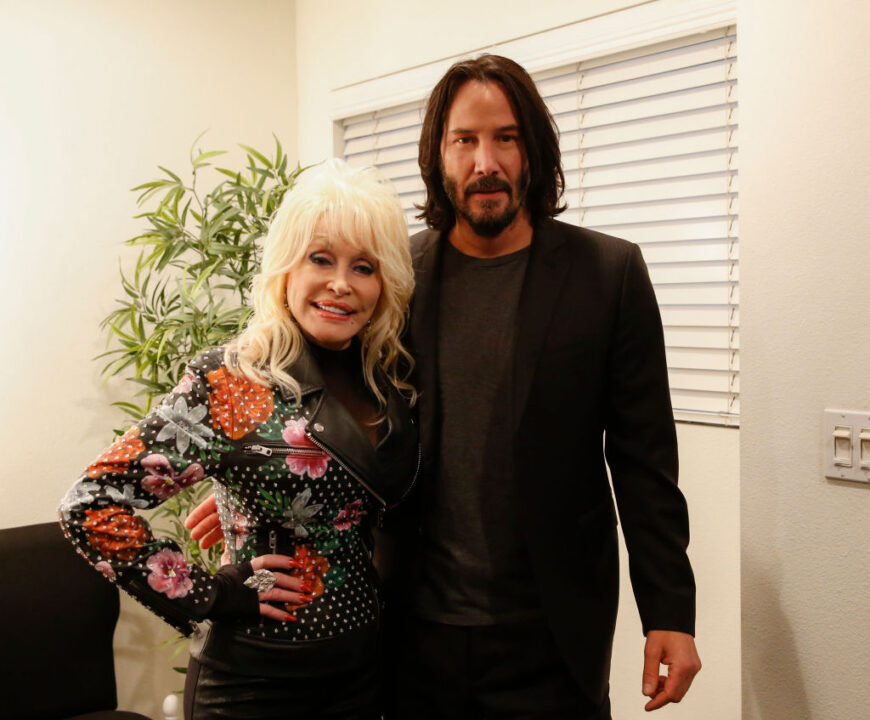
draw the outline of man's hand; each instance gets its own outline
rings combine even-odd
[[[207,549],[223,539],[223,534],[218,514],[215,496],[211,494],[189,514],[184,523],[185,527],[191,530],[191,539],[198,540],[201,549]]]
[[[680,702],[687,692],[695,676],[701,670],[701,662],[696,649],[693,636],[684,633],[673,631],[652,630],[648,632],[644,651],[643,694],[651,699],[645,706],[645,711],[652,711],[672,702]],[[659,674],[660,663],[668,667],[667,676]]]

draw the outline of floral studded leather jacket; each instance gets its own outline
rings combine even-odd
[[[381,384],[387,397],[386,432],[375,449],[346,408],[327,392],[311,353],[304,353],[289,371],[302,387],[301,404],[291,394],[232,375],[224,364],[222,347],[196,357],[173,392],[151,413],[104,451],[63,498],[60,510],[62,528],[77,550],[108,578],[185,635],[197,631],[197,622],[212,619],[207,633],[196,641],[191,653],[220,667],[252,674],[281,674],[269,657],[269,650],[320,646],[331,638],[348,662],[372,643],[379,615],[377,578],[372,562],[371,524],[381,511],[398,503],[414,484],[421,460],[416,429],[404,398],[387,382]],[[259,616],[256,593],[240,585],[246,574],[220,572],[216,576],[187,561],[174,541],[157,537],[134,509],[155,507],[188,486],[211,477],[216,493],[221,521],[232,563],[241,564],[268,551],[293,556],[300,566],[292,571],[312,585],[314,599],[302,607],[286,606],[298,621],[280,622]],[[322,660],[335,669],[335,657]]]

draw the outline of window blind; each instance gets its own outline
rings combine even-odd
[[[739,425],[739,306],[737,54],[736,33],[732,27],[555,68],[533,76],[559,127],[568,208],[558,219],[627,239],[639,244],[648,266],[664,323],[672,401],[677,420],[725,425]],[[343,120],[344,157],[353,165],[374,165],[393,182],[402,200],[411,233],[423,228],[414,205],[423,203],[424,189],[417,164],[417,150],[424,100]]]

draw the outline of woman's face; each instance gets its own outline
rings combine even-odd
[[[380,273],[374,260],[339,237],[328,238],[318,227],[302,263],[287,274],[286,291],[287,303],[291,314],[308,340],[327,349],[338,350],[348,347],[353,337],[363,329],[375,310],[382,288]]]

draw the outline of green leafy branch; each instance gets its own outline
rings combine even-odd
[[[201,350],[221,344],[241,331],[251,313],[249,298],[252,279],[259,266],[262,241],[270,221],[286,192],[292,188],[302,168],[288,169],[288,158],[276,137],[274,157],[269,157],[248,145],[239,145],[245,151],[247,164],[243,169],[213,168],[224,179],[203,195],[199,175],[226,151],[197,149],[198,137],[190,151],[191,174],[188,180],[161,165],[161,177],[136,186],[139,207],[151,206],[136,217],[147,225],[143,232],[125,242],[141,249],[132,273],[119,269],[123,295],[102,322],[109,348],[98,357],[108,359],[102,373],[107,377],[123,374],[138,387],[134,395],[141,402],[123,401],[114,404],[137,420],[149,412],[155,398],[170,392],[187,361]]]

